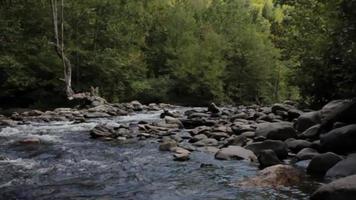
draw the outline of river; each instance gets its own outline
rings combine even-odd
[[[158,142],[154,140],[146,140],[131,142],[121,142],[94,140],[90,138],[89,131],[100,123],[112,123],[129,124],[133,128],[140,120],[151,121],[158,121],[160,112],[146,112],[123,117],[117,117],[109,119],[97,119],[84,123],[75,124],[70,122],[42,123],[31,123],[14,127],[4,127],[0,132],[0,154],[3,158],[0,162],[0,200],[40,200],[55,199],[78,200],[90,199],[101,200],[121,199],[130,200],[146,200],[211,199],[226,200],[239,199],[244,200],[251,199],[255,200],[274,199],[308,199],[311,193],[316,187],[313,181],[305,181],[300,185],[290,188],[268,189],[249,189],[237,188],[229,185],[235,182],[254,175],[258,172],[257,165],[242,161],[220,161],[215,159],[212,154],[201,152],[193,152],[190,161],[184,162],[173,161],[171,153],[158,151]],[[41,139],[41,144],[31,145],[18,144],[18,141],[25,138],[37,138]]]

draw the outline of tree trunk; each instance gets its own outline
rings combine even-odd
[[[72,77],[72,69],[70,60],[66,57],[64,50],[64,0],[61,0],[61,30],[61,38],[59,37],[58,22],[58,9],[57,0],[51,0],[52,15],[54,36],[55,44],[55,50],[57,54],[62,60],[64,71],[64,77],[66,96],[67,94],[68,99],[73,99],[74,93],[72,89],[71,81]]]

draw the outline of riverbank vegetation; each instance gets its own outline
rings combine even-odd
[[[356,19],[356,0],[337,0],[333,1],[313,0],[290,1],[284,0],[112,0],[96,0],[78,1],[64,0],[63,15],[57,17],[63,25],[64,34],[60,39],[64,46],[64,51],[72,65],[72,87],[75,92],[87,91],[91,86],[98,87],[101,95],[111,102],[123,102],[137,99],[143,102],[166,102],[195,105],[203,105],[211,102],[235,104],[248,103],[270,103],[287,99],[301,100],[306,104],[321,105],[332,99],[351,97],[355,95],[356,83],[356,55],[355,51]],[[22,107],[58,106],[66,102],[62,60],[56,54],[53,44],[53,23],[50,1],[29,1],[1,0],[0,5],[0,100],[1,106],[14,107]]]

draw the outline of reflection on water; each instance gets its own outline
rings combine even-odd
[[[188,199],[284,199],[307,199],[314,185],[312,181],[307,181],[301,185],[294,188],[288,188],[276,190],[268,189],[246,189],[230,187],[230,183],[241,180],[256,173],[257,167],[242,161],[221,161],[215,160],[213,155],[201,152],[194,152],[189,162],[174,162],[170,153],[159,152],[157,143],[149,140],[126,144],[120,144],[113,142],[106,142],[90,139],[88,131],[99,123],[135,123],[141,120],[159,120],[159,112],[144,114],[140,114],[124,117],[119,117],[109,120],[94,120],[89,123],[77,124],[67,123],[33,124],[20,126],[13,128],[3,128],[0,133],[0,189],[0,199],[9,200],[16,199],[35,200],[56,199],[73,199],[77,200],[86,199],[136,199],[151,200],[160,199],[165,200]],[[37,138],[41,140],[41,144],[31,145],[19,145],[18,141],[27,138]]]

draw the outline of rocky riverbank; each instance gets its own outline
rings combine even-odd
[[[176,106],[165,104],[157,104],[143,105],[136,101],[123,104],[105,104],[86,109],[59,108],[52,111],[43,112],[36,110],[20,113],[14,113],[9,117],[0,116],[0,127],[14,126],[34,122],[73,121],[77,123],[85,122],[97,118],[109,118],[122,115],[128,115],[134,112],[161,111],[162,122],[139,121],[136,127],[129,124],[99,124],[90,131],[90,137],[106,141],[130,142],[140,140],[155,140],[160,142],[158,149],[162,151],[168,151],[172,153],[172,159],[182,162],[187,161],[191,158],[191,152],[198,151],[209,152],[219,160],[243,160],[259,166],[261,170],[256,176],[237,183],[231,183],[237,187],[271,187],[292,186],[301,181],[304,176],[320,179],[324,179],[331,183],[323,186],[312,195],[311,199],[349,199],[356,194],[356,183],[353,175],[356,174],[356,143],[356,101],[341,100],[331,102],[318,111],[300,110],[291,102],[287,102],[270,106],[257,106],[219,107],[212,103],[208,108],[180,109],[175,110]],[[25,145],[30,144],[41,143],[39,139],[28,138],[19,142]],[[305,167],[305,172],[293,167],[300,163]]]

